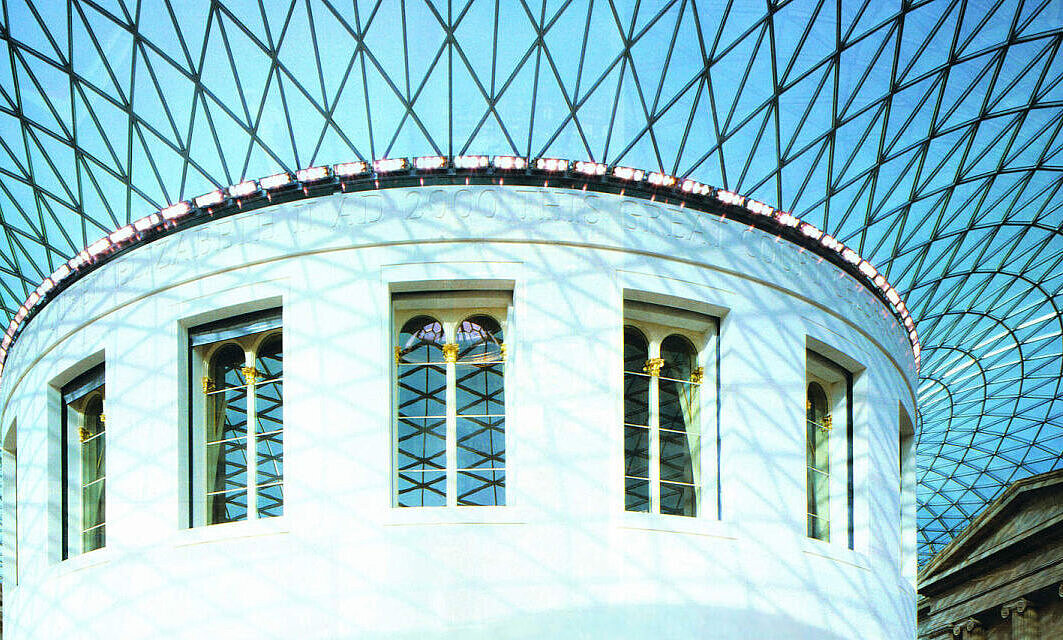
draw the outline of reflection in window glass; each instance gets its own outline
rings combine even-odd
[[[105,484],[106,480],[105,459],[105,437],[102,389],[99,394],[93,394],[85,405],[83,416],[83,425],[80,432],[81,443],[82,507],[82,550],[86,552],[104,547],[105,541]]]
[[[445,342],[442,324],[434,318],[423,316],[409,320],[401,330],[396,355],[398,360],[396,364],[398,398],[397,407],[397,489],[399,506],[442,506],[446,504],[446,491],[447,371],[442,348]]]
[[[625,327],[624,360],[624,404],[625,416],[624,423],[625,461],[625,509],[629,511],[650,511],[649,449],[650,429],[649,395],[650,377],[643,369],[648,359],[648,342],[642,333],[633,327]]]
[[[678,334],[667,335],[662,339],[649,337],[637,327],[628,325],[624,330],[624,408],[625,510],[688,516],[696,516],[700,497],[700,376],[697,351],[690,339]]]
[[[256,354],[255,369],[260,380],[254,385],[256,417],[255,439],[256,443],[257,507],[259,517],[280,516],[283,512],[283,357],[281,335],[276,334],[265,341]]]
[[[695,466],[700,459],[699,442],[699,409],[698,384],[692,381],[692,375],[697,365],[697,354],[692,344],[682,336],[670,335],[661,342],[660,351],[663,362],[659,379],[659,444],[661,512],[676,515],[695,516],[698,499],[695,478],[700,478],[700,468]]]
[[[636,305],[624,329],[624,509],[630,511],[643,511],[678,516],[697,516],[702,486],[701,388],[703,371],[698,365],[698,354],[692,339],[656,322],[670,313],[669,309]],[[706,318],[701,324],[705,331],[712,331],[711,319]],[[676,312],[678,320],[689,321],[690,315]],[[654,318],[653,322],[639,322],[640,315]]]
[[[851,549],[855,548],[853,510],[855,495],[853,489],[853,447],[852,388],[853,376],[850,371],[809,349],[806,353],[806,415],[805,440],[806,474],[806,529],[808,537],[824,541],[845,544]]]
[[[830,473],[828,452],[831,423],[830,407],[825,390],[818,382],[813,381],[808,384],[807,390],[806,413],[807,520],[807,536],[825,541],[829,540],[830,515],[829,498]]]
[[[62,559],[106,546],[106,432],[104,366],[100,365],[77,377],[62,389],[62,393],[61,464]]]
[[[505,445],[504,348],[502,327],[494,317],[482,313],[461,317],[461,311],[450,311],[439,316],[419,315],[404,323],[398,333],[396,348],[396,397],[395,456],[396,505],[405,507],[424,506],[484,506],[505,504]]]
[[[208,417],[206,425],[206,493],[208,524],[212,524],[241,520],[247,518],[247,385],[242,371],[245,361],[244,349],[233,343],[222,346],[214,356],[211,365],[211,376],[215,388],[208,391]]]
[[[241,333],[239,328],[233,329],[213,327],[207,335],[222,335],[224,339],[195,348],[206,359],[205,376],[203,387],[205,419],[203,425],[202,475],[204,506],[201,520],[206,525],[283,515],[283,342],[281,333],[275,330]],[[274,326],[280,326],[278,316]]]

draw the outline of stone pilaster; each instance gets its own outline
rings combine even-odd
[[[1011,618],[1011,640],[1040,640],[1038,617],[1037,612],[1024,597],[1004,605],[1001,610],[1001,616],[1005,619]]]
[[[985,640],[985,632],[980,622],[972,617],[958,622],[953,625],[953,635],[961,640]]]

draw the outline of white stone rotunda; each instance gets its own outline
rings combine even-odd
[[[860,257],[783,212],[713,188],[571,165],[502,168],[496,157],[462,173],[457,159],[442,158],[443,181],[424,163],[330,168],[244,183],[156,213],[91,246],[42,285],[4,339],[0,408],[4,439],[4,636],[11,639],[306,638],[724,638],[890,639],[915,637],[915,506],[911,437],[918,348],[897,295]]]

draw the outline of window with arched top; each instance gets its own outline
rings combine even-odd
[[[7,561],[4,565],[3,584],[7,584],[9,589],[19,585],[19,563],[20,553],[19,534],[20,524],[18,456],[18,427],[17,420],[13,420],[4,435],[0,470],[2,477],[3,501],[2,499],[3,522],[7,523],[2,532],[5,551]]]
[[[715,339],[715,318],[678,309],[628,301],[625,305],[624,359],[624,474],[625,510],[696,517],[703,509],[703,487],[716,484],[715,473],[706,473],[707,456],[702,447],[707,435],[716,433],[714,401],[705,411],[705,395],[714,400],[715,388],[711,383],[708,395],[702,392],[707,377],[703,357],[705,347]],[[714,418],[709,421],[702,419],[706,412]],[[714,365],[708,377],[714,381]]]
[[[807,384],[806,417],[807,525],[807,536],[829,541],[830,527],[829,509],[830,501],[830,487],[829,440],[831,425],[830,405],[825,391],[819,382],[813,381]]]
[[[62,389],[63,410],[62,415],[62,479],[61,508],[63,521],[61,546],[63,559],[104,547],[106,543],[106,434],[104,367],[99,365],[77,377]]]
[[[399,506],[437,506],[446,504],[447,492],[448,374],[443,348],[446,344],[446,337],[441,322],[430,316],[418,316],[406,322],[399,333],[399,343],[396,348],[396,465],[398,502]]]
[[[506,351],[503,329],[506,322],[509,296],[498,291],[466,294],[396,295],[393,300],[396,331],[394,375],[394,505],[402,507],[444,506],[489,506],[506,504],[505,415],[505,369]]]
[[[283,344],[280,310],[273,310],[193,328],[189,333],[193,359],[192,379],[202,380],[196,392],[190,429],[189,484],[191,494],[189,520],[192,525],[205,525],[283,515],[284,508],[283,485]]]
[[[849,548],[854,548],[853,505],[852,400],[852,374],[837,363],[809,349],[806,354],[805,410],[806,508],[806,533],[808,537],[828,542],[847,543]]]

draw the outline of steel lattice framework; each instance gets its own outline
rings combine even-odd
[[[784,2],[584,0],[244,0],[3,0],[0,21],[0,306],[9,318],[43,278],[94,239],[167,204],[242,180],[317,164],[384,157],[476,153],[583,158],[688,176],[786,208],[837,237],[875,264],[905,296],[924,342],[918,433],[920,559],[929,557],[1013,479],[1063,466],[1061,318],[1063,179],[1063,0],[881,2],[877,0]]]

